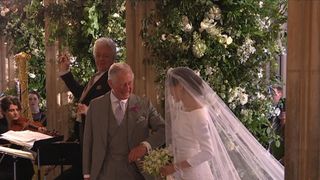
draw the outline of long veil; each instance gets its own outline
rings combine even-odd
[[[174,157],[178,155],[174,149],[177,149],[174,138],[175,129],[173,121],[175,121],[178,117],[180,111],[183,107],[182,103],[174,99],[172,90],[170,90],[170,86],[172,86],[173,80],[177,81],[191,96],[191,97],[208,110],[209,122],[209,129],[212,141],[213,150],[214,148],[213,158],[209,160],[211,169],[214,179],[223,180],[235,180],[239,179],[254,180],[254,179],[261,180],[272,179],[277,180],[284,179],[284,167],[264,148],[246,128],[233,113],[216,93],[212,89],[207,83],[200,78],[196,79],[191,77],[197,74],[188,68],[180,67],[179,68],[169,69],[166,77],[165,106],[166,132],[166,145],[172,147]]]

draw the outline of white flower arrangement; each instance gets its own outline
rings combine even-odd
[[[245,89],[240,87],[235,87],[237,88],[231,89],[229,91],[230,95],[231,95],[228,100],[229,103],[237,101],[240,102],[241,105],[244,105],[248,103],[249,95],[247,94]]]
[[[189,20],[187,16],[182,16],[182,30],[186,32],[191,32],[193,29],[192,25]]]
[[[239,56],[241,64],[242,63],[244,63],[249,59],[250,55],[254,54],[256,52],[256,48],[253,45],[256,43],[253,40],[247,37],[245,40],[244,44],[241,44],[243,45],[239,47],[237,51],[237,55]]]
[[[160,168],[172,162],[173,158],[168,149],[160,148],[161,149],[156,149],[151,151],[148,155],[144,157],[144,159],[142,167],[144,172],[146,172],[146,173],[156,177],[160,177]]]
[[[193,35],[195,40],[193,45],[192,46],[192,51],[194,56],[198,58],[200,58],[204,56],[207,49],[207,47],[204,41],[204,40],[201,39],[199,34],[195,32]]]

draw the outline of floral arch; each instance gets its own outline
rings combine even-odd
[[[133,0],[125,2],[124,0],[110,1],[105,0],[99,1],[75,1],[26,0],[26,1],[4,1],[1,5],[1,35],[13,39],[13,53],[24,51],[31,54],[29,74],[30,88],[41,90],[43,96],[48,95],[46,81],[56,81],[54,76],[45,74],[46,70],[51,70],[56,54],[66,49],[77,56],[73,69],[80,79],[87,81],[93,71],[91,52],[91,44],[94,39],[102,35],[114,37],[119,45],[119,60],[125,60],[132,65],[136,72],[136,93],[148,96],[161,107],[162,100],[161,96],[164,74],[169,67],[182,66],[189,66],[195,70],[214,87],[217,92],[241,120],[262,143],[266,143],[271,139],[278,139],[272,132],[268,123],[268,115],[270,111],[271,101],[268,86],[278,82],[276,76],[278,54],[283,53],[286,45],[284,41],[285,35],[282,26],[286,21],[286,0],[280,0],[274,1],[270,0],[260,1],[247,0],[239,1],[194,0],[174,1],[143,1]],[[56,82],[52,88],[58,91],[66,91]],[[55,105],[55,98],[50,100],[54,108],[60,108]],[[47,53],[44,49],[51,49],[54,53]],[[155,69],[156,73],[150,72],[150,67]],[[159,89],[158,93],[154,91],[155,86]]]

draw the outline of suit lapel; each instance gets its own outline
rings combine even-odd
[[[103,123],[101,123],[101,127],[105,133],[102,137],[106,147],[107,149],[108,143],[108,138],[107,140],[108,135],[108,131],[110,118],[111,114],[113,114],[111,106],[110,93],[111,92],[107,93],[106,93],[103,98],[104,98],[103,104],[101,104],[101,108],[104,108],[100,110],[103,112],[107,112],[105,113],[105,117],[102,118]],[[106,118],[109,117],[108,119]]]
[[[83,91],[79,100],[79,102],[82,102],[89,93],[90,92],[94,90],[96,88],[97,84],[100,84],[100,82],[103,78],[103,77],[107,75],[107,72],[106,72],[95,82],[91,83],[89,82],[94,81],[95,76],[92,76],[90,80],[87,84]]]
[[[128,124],[128,139],[130,143],[131,141],[129,140],[134,137],[133,134],[136,124],[136,120],[138,119],[139,112],[139,108],[140,106],[139,102],[136,96],[135,95],[131,95],[129,99],[128,106],[126,112],[127,115],[126,116]]]

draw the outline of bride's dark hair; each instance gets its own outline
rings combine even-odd
[[[195,72],[188,68],[184,67],[177,67],[177,68],[170,70],[172,71],[168,74],[169,86],[175,86],[179,84],[179,80],[181,80],[186,83],[189,87],[187,88],[191,88],[192,93],[197,93],[194,95],[203,95],[203,87],[202,80]]]

